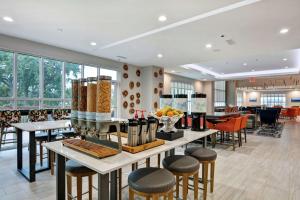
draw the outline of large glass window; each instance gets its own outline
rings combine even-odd
[[[13,54],[12,52],[0,51],[0,97],[12,97],[13,95]]]
[[[39,65],[40,59],[41,58],[27,55],[19,55],[21,54],[17,55],[17,96],[19,97],[32,98],[38,98],[39,96]]]
[[[117,80],[117,71],[113,70],[111,70],[100,68],[100,75],[103,75],[112,77],[112,80]]]
[[[85,66],[84,67],[84,78],[93,77],[97,76],[98,72],[97,74],[97,67]]]
[[[225,106],[226,104],[226,82],[224,81],[215,81],[214,84],[215,88],[214,89],[215,98],[214,105],[216,107],[221,106]]]
[[[65,63],[65,98],[71,98],[72,86],[71,81],[72,79],[76,79],[81,78],[81,65],[72,63]]]
[[[43,59],[44,77],[44,98],[61,98],[62,96],[62,62],[60,61],[48,59]]]
[[[191,94],[195,93],[194,86],[192,84],[179,82],[171,82],[171,93],[172,95],[179,94],[187,94],[188,96],[188,113],[191,113]]]
[[[261,104],[266,106],[269,107],[277,106],[281,106],[285,107],[286,105],[286,94],[282,93],[262,93],[261,96]]]
[[[239,91],[238,89],[237,94],[237,106],[242,106],[244,101],[243,95],[243,91]]]

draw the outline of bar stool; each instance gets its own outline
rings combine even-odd
[[[72,192],[72,177],[76,177],[77,179],[77,198],[78,200],[82,200],[82,178],[84,177],[88,177],[88,186],[89,200],[92,200],[92,176],[97,173],[88,168],[83,166],[76,162],[71,160],[70,160],[66,162],[66,166],[67,184],[67,192],[68,200],[72,200],[73,199]]]
[[[203,199],[206,200],[207,198],[207,189],[208,175],[208,171],[209,163],[211,167],[210,176],[210,192],[212,193],[214,189],[214,177],[215,165],[215,161],[217,157],[217,153],[214,151],[209,149],[198,147],[192,147],[185,150],[185,155],[191,156],[197,159],[202,165],[202,180],[204,189],[203,192]]]
[[[136,194],[140,196],[146,197],[147,200],[151,198],[154,200],[158,200],[160,196],[166,197],[167,195],[169,200],[173,200],[173,189],[175,185],[175,179],[172,173],[165,169],[150,167],[148,168],[141,168],[131,172],[128,178],[129,192],[129,200],[134,200],[134,195]]]
[[[198,176],[200,164],[199,164],[198,160],[190,156],[180,155],[175,155],[167,157],[163,160],[163,166],[170,171],[176,176],[176,198],[179,198],[179,185],[180,179],[178,178],[182,177],[183,183],[183,200],[187,200],[188,188],[188,181],[190,176],[193,176],[194,180],[194,200],[198,200]]]

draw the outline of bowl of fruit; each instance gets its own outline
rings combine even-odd
[[[164,125],[160,130],[160,131],[167,132],[175,132],[176,130],[176,128],[174,126],[178,120],[182,118],[184,115],[182,111],[171,107],[169,106],[165,106],[165,107],[161,109],[154,113],[154,117],[155,117]]]

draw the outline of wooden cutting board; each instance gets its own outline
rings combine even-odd
[[[103,158],[115,155],[119,152],[116,149],[110,148],[102,145],[87,141],[79,139],[68,139],[63,141],[63,145],[70,148],[77,150],[94,157],[99,158]]]

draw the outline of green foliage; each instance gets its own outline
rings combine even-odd
[[[12,96],[13,88],[13,53],[10,52],[0,51],[0,97],[10,97]]]

